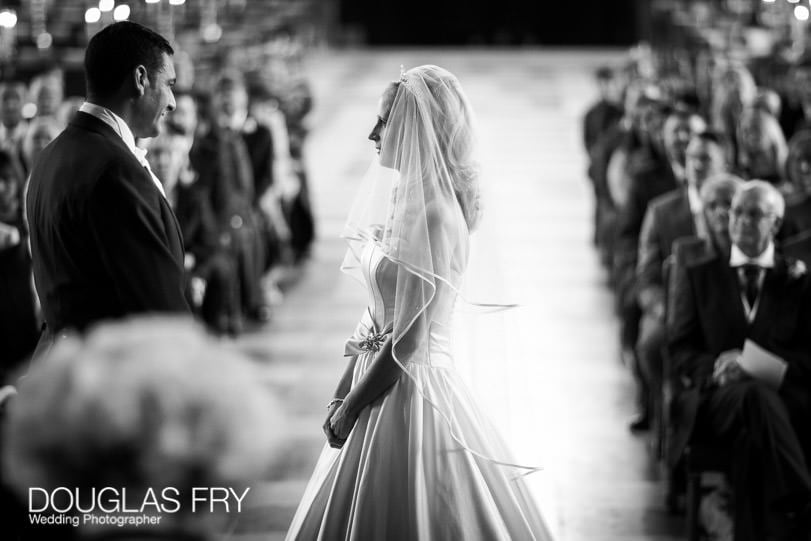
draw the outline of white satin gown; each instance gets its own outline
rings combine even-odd
[[[362,411],[342,450],[324,447],[287,535],[287,540],[405,541],[552,540],[518,469],[495,464],[466,450],[458,440],[481,455],[502,459],[509,456],[497,434],[472,401],[453,365],[450,352],[451,301],[445,313],[433,313],[428,354],[422,361],[405,361],[409,377],[404,375],[382,396]],[[369,306],[347,346],[347,353],[359,353],[353,376],[354,386],[374,360],[375,351],[363,351],[364,342],[391,329],[397,267],[383,256],[381,249],[369,244],[362,256],[363,275],[369,291]],[[428,400],[450,413],[449,423]],[[446,287],[445,294],[454,294]]]

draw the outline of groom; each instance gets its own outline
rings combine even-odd
[[[50,337],[68,328],[82,331],[95,322],[145,312],[189,312],[184,295],[183,243],[177,223],[159,181],[149,168],[144,151],[135,146],[135,138],[155,137],[161,117],[176,106],[172,89],[176,78],[171,57],[173,50],[165,38],[147,28],[132,22],[118,22],[103,29],[91,39],[85,54],[87,99],[64,131],[42,152],[32,171],[26,202],[29,222],[34,275],[47,329],[40,343],[40,351],[51,343]]]

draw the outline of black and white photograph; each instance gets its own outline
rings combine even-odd
[[[11,541],[811,541],[811,0],[408,0],[0,0],[0,539]]]

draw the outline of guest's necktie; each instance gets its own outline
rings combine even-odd
[[[744,293],[750,308],[753,307],[757,299],[759,292],[759,281],[761,269],[758,265],[746,264],[741,267],[743,282]]]

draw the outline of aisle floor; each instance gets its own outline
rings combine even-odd
[[[339,271],[345,244],[337,237],[360,179],[375,154],[367,136],[374,123],[378,96],[387,81],[398,78],[400,65],[438,64],[457,74],[477,113],[485,146],[486,222],[498,249],[492,258],[501,262],[501,279],[522,306],[511,320],[506,363],[495,366],[478,357],[468,369],[478,380],[495,384],[476,387],[521,461],[543,465],[543,471],[529,477],[547,522],[560,541],[672,541],[680,538],[681,522],[666,515],[661,485],[649,460],[645,441],[629,434],[625,425],[634,412],[633,388],[630,376],[618,359],[617,326],[605,277],[590,242],[592,203],[580,133],[580,118],[594,94],[590,71],[599,63],[618,61],[619,54],[609,52],[524,50],[516,51],[408,50],[317,52],[308,64],[317,106],[310,119],[311,133],[306,150],[319,235],[312,257],[266,329],[240,339],[266,370],[267,384],[284,399],[291,419],[287,458],[277,477],[254,487],[250,507],[243,512],[232,539],[242,541],[282,539],[324,440],[320,430],[327,402],[344,367],[343,344],[365,305],[365,290]]]

